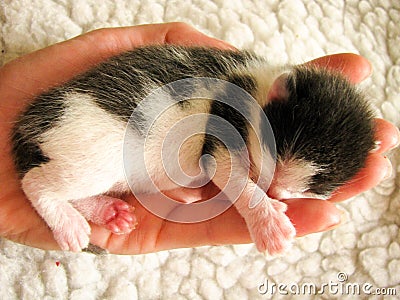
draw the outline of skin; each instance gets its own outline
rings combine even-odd
[[[26,55],[8,63],[0,69],[0,236],[24,244],[44,249],[58,249],[51,232],[44,222],[31,206],[20,187],[20,183],[14,168],[10,153],[10,132],[13,122],[32,98],[50,87],[58,85],[109,57],[141,45],[166,43],[186,45],[198,45],[230,49],[235,49],[226,43],[206,36],[184,23],[171,23],[98,30]],[[92,225],[91,242],[114,253],[129,254],[149,253],[174,248],[244,243],[251,242],[245,223],[233,206],[224,213],[213,219],[195,224],[182,224],[166,221],[155,216],[143,208],[131,195],[124,199],[135,206],[138,223],[137,229],[126,235],[116,235],[96,225]],[[288,205],[287,214],[296,227],[298,236],[328,230],[339,225],[342,219],[342,212],[334,206],[334,202],[345,200],[373,187],[390,175],[391,169],[390,163],[383,153],[397,145],[399,140],[399,133],[393,125],[381,119],[376,119],[376,140],[381,142],[379,149],[369,155],[365,168],[352,180],[337,191],[329,201],[310,199],[289,199],[285,201]],[[360,56],[352,54],[338,54],[319,58],[308,63],[339,70],[354,83],[358,83],[370,75],[371,67],[368,61]],[[196,191],[204,200],[217,193],[217,189],[212,183]],[[180,198],[186,191],[176,191],[176,198]]]

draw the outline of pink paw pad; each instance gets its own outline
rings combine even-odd
[[[137,224],[137,220],[134,211],[134,207],[130,206],[125,202],[121,200],[116,199],[116,200],[106,205],[102,210],[102,214],[101,219],[104,220],[104,227],[116,234],[123,234],[130,233],[134,229]]]

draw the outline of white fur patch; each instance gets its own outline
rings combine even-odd
[[[74,93],[67,96],[65,100],[67,108],[58,125],[42,134],[41,139],[41,148],[44,154],[49,157],[50,161],[27,172],[22,180],[22,187],[35,208],[53,231],[54,237],[63,250],[79,251],[88,245],[90,231],[90,227],[85,218],[68,202],[75,201],[106,192],[117,183],[124,181],[122,150],[125,127],[124,123],[115,119],[97,106],[89,95]],[[94,208],[97,203],[93,203]]]
[[[57,197],[66,200],[81,198],[106,192],[116,183],[124,180],[122,153],[122,146],[125,130],[125,123],[115,119],[95,104],[90,95],[74,93],[67,96],[66,101],[67,109],[59,125],[44,133],[41,137],[42,142],[41,147],[44,154],[50,158],[50,162],[40,167],[45,169],[48,177],[53,179],[48,181],[51,186],[58,187]]]
[[[313,194],[306,193],[312,176],[316,174],[320,168],[317,167],[311,163],[300,159],[290,158],[291,159],[279,160],[277,163],[273,180],[270,188],[267,194],[276,199],[303,198],[314,198]],[[315,198],[321,198],[319,195],[319,197],[315,196]]]

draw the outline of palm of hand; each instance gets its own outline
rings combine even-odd
[[[50,87],[64,82],[76,74],[113,55],[140,45],[155,43],[193,44],[225,48],[231,47],[223,42],[204,36],[187,25],[172,23],[161,25],[154,25],[101,30],[47,48],[20,58],[4,66],[0,71],[0,181],[1,185],[0,196],[0,235],[17,242],[45,249],[58,249],[57,245],[44,221],[38,216],[21,190],[18,177],[14,169],[10,149],[9,137],[13,122],[24,107],[33,96]],[[96,225],[92,226],[91,242],[112,252],[130,254],[151,252],[180,247],[251,242],[244,221],[233,207],[214,219],[194,224],[182,224],[170,222],[160,218],[145,209],[133,196],[129,196],[126,200],[136,207],[136,214],[139,225],[130,235],[115,235]],[[340,211],[331,203],[346,199],[372,187],[382,180],[390,166],[387,160],[380,155],[398,142],[398,134],[394,126],[383,120],[376,120],[377,139],[382,143],[379,150],[369,156],[366,168],[351,182],[340,189],[330,201],[292,199],[286,201],[289,206],[287,213],[296,225],[298,235],[329,229],[340,222]],[[339,69],[354,82],[359,82],[370,74],[370,67],[367,61],[359,56],[347,54],[320,58],[310,63]],[[211,183],[197,191],[202,199],[206,199],[218,192],[217,188]],[[183,189],[176,194],[186,193]]]

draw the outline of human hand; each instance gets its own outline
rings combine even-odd
[[[14,168],[10,152],[10,131],[17,116],[35,96],[47,89],[67,81],[77,74],[86,70],[109,57],[141,45],[169,43],[187,45],[198,45],[222,48],[233,48],[225,43],[205,36],[189,26],[179,23],[151,25],[98,30],[29,54],[11,62],[0,69],[0,235],[13,241],[44,249],[58,249],[51,232],[45,223],[34,210],[20,188],[20,183]],[[134,254],[152,252],[168,249],[206,245],[244,243],[251,242],[246,225],[234,206],[222,214],[210,220],[193,224],[179,224],[161,219],[145,209],[133,196],[129,196],[126,201],[136,207],[135,211],[139,224],[136,230],[126,235],[116,235],[96,225],[92,225],[91,243],[116,253]],[[396,144],[399,139],[397,129],[387,121],[376,119],[377,140],[381,142],[379,150],[369,156],[366,167],[352,181],[341,188],[330,201],[295,199],[287,200],[288,208],[287,214],[295,225],[298,235],[303,235],[332,228],[341,222],[341,213],[332,202],[344,200],[372,187],[381,181],[391,167],[388,161],[381,155]],[[350,54],[343,54],[320,58],[311,62],[318,65],[338,69],[355,83],[361,81],[370,74],[371,69],[369,63],[362,57]],[[217,188],[211,183],[204,187],[195,191],[201,198],[206,199],[218,192]]]

